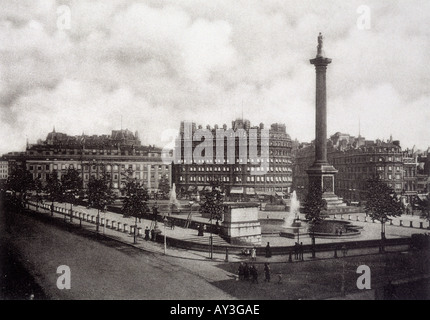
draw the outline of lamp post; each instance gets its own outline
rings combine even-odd
[[[188,221],[185,223],[187,223],[186,228],[188,227],[191,222],[192,208],[192,204],[193,206],[194,201],[190,200],[189,203],[190,207],[190,211]]]
[[[167,244],[166,239],[166,229],[167,221],[168,221],[167,217],[164,217],[163,221],[164,223],[164,255],[166,255]]]
[[[210,259],[214,258],[213,257],[213,241],[212,224],[212,215],[211,213],[210,224],[210,241],[209,239],[210,243]]]
[[[97,213],[96,224],[96,230],[98,234],[99,232],[99,226],[100,212],[99,214],[100,209],[97,209]]]
[[[104,219],[103,228],[103,235],[105,235],[105,231],[106,221],[106,211],[104,211],[103,214]]]
[[[157,219],[158,211],[158,207],[157,200],[154,204],[153,209],[154,226],[154,230],[158,229],[157,228]]]

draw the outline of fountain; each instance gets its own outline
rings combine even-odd
[[[283,226],[284,228],[291,227],[296,220],[300,220],[299,211],[300,207],[300,203],[297,197],[296,191],[293,191],[290,202],[290,206],[289,211],[287,215],[284,219],[284,223]]]
[[[281,236],[290,238],[294,238],[296,234],[298,234],[302,229],[304,234],[305,232],[306,226],[302,226],[302,223],[300,219],[300,202],[297,198],[296,191],[293,191],[290,201],[290,206],[289,211],[287,215],[284,219],[284,222],[282,228],[284,229],[280,233]]]
[[[178,200],[177,201],[176,191],[176,187],[174,182],[170,191],[169,205],[171,209],[171,212],[178,211],[180,210],[180,204]]]

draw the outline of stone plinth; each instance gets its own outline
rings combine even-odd
[[[225,207],[224,219],[222,223],[223,236],[230,244],[236,244],[261,245],[261,226],[258,217],[258,204],[251,205],[247,205],[244,207],[240,207],[240,203],[236,205],[230,205]]]

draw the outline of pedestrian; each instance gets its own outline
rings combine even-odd
[[[342,247],[343,256],[345,257],[347,254],[347,246],[344,244]]]
[[[342,229],[340,229],[339,234],[341,237],[342,235]]]
[[[147,242],[149,239],[150,231],[148,227],[149,226],[146,226],[145,233],[145,238],[144,238]]]
[[[238,270],[238,274],[239,280],[244,280],[244,266],[243,262],[240,262]]]
[[[265,275],[265,281],[270,282],[270,267],[269,263],[265,263],[264,271]]]
[[[198,236],[204,236],[203,227],[204,226],[200,225],[198,227]]]
[[[295,255],[295,259],[298,260],[299,254],[299,246],[298,242],[295,242],[294,251]]]
[[[245,263],[243,269],[243,279],[245,280],[249,280],[250,270],[247,264],[248,263]]]
[[[268,258],[270,258],[272,256],[270,244],[268,241],[265,249],[266,253],[265,257],[266,256]]]
[[[250,269],[250,273],[252,277],[252,282],[250,283],[257,283],[258,285],[258,271],[255,266],[254,264],[252,265],[251,265]]]
[[[252,261],[256,261],[256,249],[254,246],[251,250],[251,259]]]
[[[155,230],[153,229],[151,229],[151,240],[154,241],[155,241]]]
[[[171,230],[174,230],[175,224],[175,222],[173,218],[171,221]]]
[[[303,261],[304,259],[303,253],[304,254],[303,244],[301,241],[300,246],[300,260]]]

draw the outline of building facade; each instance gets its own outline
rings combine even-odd
[[[360,136],[356,138],[347,134],[337,133],[331,136],[327,143],[327,156],[329,161],[338,171],[335,177],[335,193],[346,201],[352,203],[359,203],[365,200],[366,194],[365,188],[367,180],[373,176],[377,175],[398,194],[403,196],[406,203],[410,203],[417,193],[416,188],[416,159],[412,154],[402,151],[399,141],[390,140],[385,142],[379,140],[375,141],[369,141]],[[302,199],[305,195],[308,185],[306,170],[312,163],[314,152],[314,143],[305,145],[297,150],[294,167],[293,185]]]
[[[77,169],[80,173],[85,189],[91,177],[99,178],[106,173],[109,177],[113,190],[120,194],[130,170],[132,177],[137,179],[141,183],[151,192],[155,193],[158,189],[159,182],[164,176],[171,184],[171,166],[163,163],[161,157],[161,149],[151,146],[142,146],[137,133],[133,133],[127,130],[112,131],[112,135],[92,136],[83,135],[79,136],[69,136],[62,133],[58,133],[53,130],[44,141],[39,140],[37,144],[28,145],[24,153],[12,153],[5,155],[9,163],[25,165],[26,169],[32,173],[34,178],[40,178],[43,184],[51,172],[57,171],[60,178],[70,168]]]
[[[259,195],[275,195],[276,193],[280,196],[290,192],[292,181],[292,142],[284,124],[272,124],[267,134],[263,134],[264,124],[252,127],[248,120],[238,119],[232,122],[231,131],[224,123],[222,130],[231,134],[239,133],[238,129],[243,130],[249,152],[245,158],[240,156],[240,143],[238,137],[231,139],[226,138],[222,140],[215,138],[217,130],[221,130],[216,124],[213,128],[208,125],[205,130],[194,123],[181,122],[179,137],[176,142],[176,155],[180,149],[179,156],[173,165],[173,181],[176,185],[176,189],[182,196],[199,193],[209,186],[211,181],[219,181],[225,186],[228,196],[236,195],[240,197],[253,197]],[[185,131],[187,125],[193,137],[198,130],[208,132],[213,138],[211,146],[213,152],[210,157],[206,157],[204,161],[188,158],[185,149],[187,144],[191,145],[192,152],[196,151],[201,141],[190,140]],[[250,148],[251,144],[256,144],[257,157],[250,156]],[[225,151],[221,160],[216,154],[220,147]],[[234,158],[229,157],[228,148],[234,151]],[[267,150],[261,147],[264,145],[268,146]]]
[[[3,158],[0,158],[0,186],[3,186],[6,181],[7,181],[9,174],[9,167],[7,159]]]

